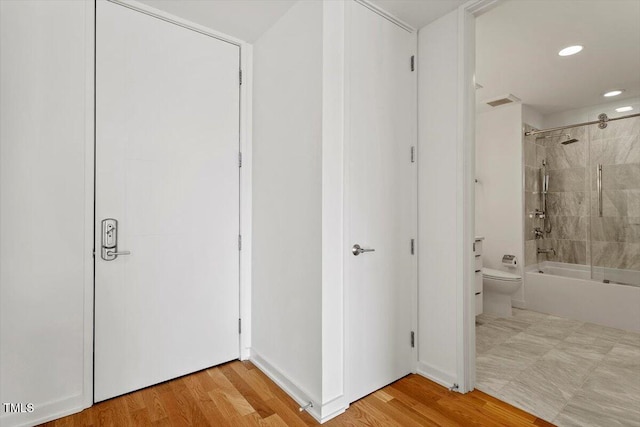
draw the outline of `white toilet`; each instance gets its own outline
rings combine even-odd
[[[494,314],[503,317],[512,317],[512,302],[511,297],[522,286],[522,280],[521,276],[512,273],[488,268],[482,268],[483,280],[483,308],[484,312]]]

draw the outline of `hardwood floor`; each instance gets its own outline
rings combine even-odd
[[[298,412],[298,405],[275,384],[250,362],[234,361],[100,403],[79,413],[44,424],[48,427],[71,426],[310,426],[318,423],[308,414]],[[553,425],[478,391],[463,395],[452,392],[418,375],[410,375],[356,402],[343,414],[327,422],[326,426],[544,426]]]

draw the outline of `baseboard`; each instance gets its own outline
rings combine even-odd
[[[323,422],[321,414],[321,406],[318,399],[311,397],[310,394],[302,390],[302,388],[298,386],[284,375],[282,371],[276,368],[270,363],[263,358],[252,348],[250,358],[251,362],[273,381],[295,401],[301,406],[307,405],[310,401],[314,405],[306,410],[319,423]]]
[[[349,405],[345,403],[345,396],[341,394],[323,404],[320,412],[322,414],[320,422],[321,424],[330,420],[336,417],[345,412]]]
[[[251,356],[251,349],[249,348],[242,348],[240,352],[240,360],[242,361],[249,360]]]
[[[526,304],[524,300],[518,300],[512,299],[512,307],[520,309],[526,309]]]
[[[451,388],[457,381],[455,375],[450,374],[436,368],[424,362],[419,361],[417,368],[417,373],[422,376],[439,384],[447,388]]]
[[[30,413],[3,413],[0,417],[0,424],[4,427],[30,427],[80,412],[85,409],[84,400],[84,395],[81,394],[43,404],[35,405],[34,411]]]

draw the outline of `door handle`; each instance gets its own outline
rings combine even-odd
[[[117,247],[118,241],[118,220],[111,218],[107,218],[102,221],[102,229],[101,256],[103,260],[108,261],[114,260],[120,255],[130,255],[131,251],[118,251]]]
[[[352,252],[354,256],[357,256],[362,253],[370,252],[374,252],[375,250],[376,249],[368,248],[370,249],[364,248],[362,248],[359,244],[355,244],[352,248]]]
[[[125,255],[129,255],[132,253],[129,251],[121,251],[119,252],[111,250],[107,250],[106,253],[107,256],[114,256]]]

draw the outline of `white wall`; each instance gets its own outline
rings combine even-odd
[[[522,122],[528,124],[533,127],[539,129],[543,128],[544,124],[544,117],[536,110],[530,106],[526,104],[522,104]]]
[[[476,115],[476,176],[479,181],[476,185],[476,234],[486,237],[483,243],[483,265],[490,268],[507,271],[517,274],[522,274],[524,265],[523,216],[523,153],[522,133],[523,107],[519,103],[494,108],[489,111]],[[520,264],[517,268],[511,269],[502,266],[501,261],[504,254],[515,254]],[[512,299],[519,301],[524,300],[522,287]]]
[[[328,419],[345,409],[348,404],[344,395],[345,380],[344,375],[344,294],[343,279],[345,250],[349,244],[344,240],[343,225],[343,217],[344,163],[343,159],[344,139],[344,116],[345,16],[346,2],[323,1],[323,69],[322,184],[322,402],[321,419]]]
[[[76,1],[4,1],[0,2],[0,246],[0,402],[34,403],[33,413],[8,414],[1,408],[0,422],[3,426],[33,424],[80,410],[93,397],[85,382],[91,378],[91,365],[86,363],[85,354],[91,355],[91,339],[84,340],[86,330],[91,331],[91,312],[85,313],[85,304],[92,301],[92,169],[92,94],[89,70],[92,62],[91,42],[85,43],[92,30],[92,3]]]
[[[640,97],[634,97],[625,99],[612,101],[593,106],[570,110],[549,115],[543,116],[543,125],[539,128],[548,128],[574,124],[597,120],[600,113],[605,113],[610,117],[616,117],[640,113]],[[631,105],[634,109],[632,111],[620,113],[616,112],[615,108]]]
[[[457,259],[459,241],[462,237],[457,225],[458,207],[458,174],[461,161],[457,149],[457,136],[461,129],[458,113],[458,12],[454,11],[419,30],[418,51],[418,159],[419,171],[418,175],[419,281],[419,327],[418,372],[448,386],[457,382],[457,303],[457,272],[463,269],[463,259]]]
[[[253,170],[252,359],[300,400],[312,400],[317,408],[321,398],[322,355],[321,351],[322,281],[322,146],[323,6],[321,2],[298,2],[254,44]]]

